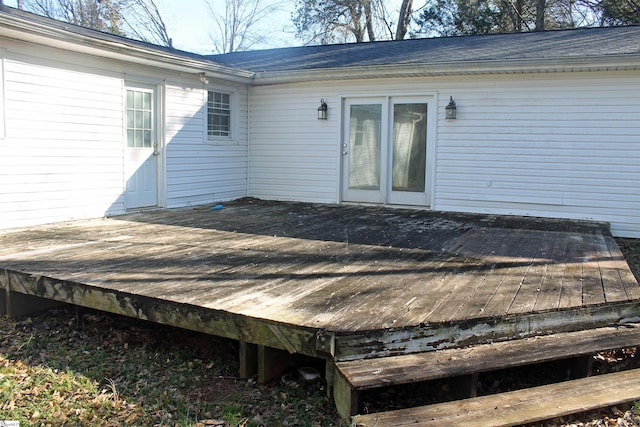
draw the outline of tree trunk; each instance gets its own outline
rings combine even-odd
[[[518,32],[522,32],[523,26],[523,18],[522,20],[523,12],[523,0],[516,0],[515,5],[515,31]]]
[[[369,41],[375,41],[376,37],[373,27],[373,21],[371,5],[371,0],[365,0],[364,3],[365,16],[367,33],[368,35]]]
[[[536,12],[535,31],[544,31],[545,27],[545,18],[546,0],[536,0]]]
[[[397,26],[395,37],[395,40],[403,40],[406,35],[410,21],[412,12],[412,0],[402,0]]]

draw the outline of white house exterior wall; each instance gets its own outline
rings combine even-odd
[[[3,67],[4,113],[5,132],[0,141],[0,228],[10,228],[80,218],[97,217],[125,212],[123,192],[125,184],[124,159],[124,89],[126,82],[133,80],[155,84],[166,96],[163,103],[165,116],[160,122],[167,132],[161,139],[164,174],[160,183],[160,205],[166,207],[176,207],[246,196],[247,89],[241,85],[232,88],[238,101],[236,113],[239,118],[234,139],[225,144],[214,144],[207,141],[205,126],[205,109],[206,90],[196,74],[190,75],[131,65],[10,40],[0,40]]]
[[[340,120],[337,113],[339,101],[335,94],[335,87],[330,92],[316,86],[306,85],[283,85],[251,88],[249,163],[249,191],[251,195],[267,199],[335,203],[339,201],[337,190],[339,171],[339,160],[338,145]],[[322,97],[327,98],[332,117],[327,121],[317,120],[317,111]]]
[[[252,102],[249,187],[251,195],[268,199],[340,202],[341,100],[352,96],[381,95],[386,96],[436,94],[438,114],[435,145],[432,209],[438,210],[588,219],[610,222],[615,235],[640,238],[640,86],[640,76],[635,72],[583,73],[500,75],[331,82],[319,84],[261,86],[252,88]],[[321,97],[328,101],[330,119],[325,122],[316,119],[314,114]],[[445,120],[444,109],[452,95],[458,106],[457,120]]]
[[[231,86],[225,82],[211,81],[204,89],[202,84],[195,87],[177,82],[167,82],[166,106],[167,104],[165,136],[166,140],[167,208],[181,207],[234,199],[247,195],[247,103],[248,89],[240,85]],[[208,140],[206,133],[206,89],[221,90],[232,93],[233,115],[232,137],[228,139]]]

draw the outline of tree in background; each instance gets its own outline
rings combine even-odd
[[[305,44],[323,44],[353,41],[357,42],[374,41],[380,39],[403,39],[408,32],[413,16],[413,0],[403,0],[395,22],[391,18],[384,0],[296,0],[296,8],[292,17],[296,30],[296,36],[304,40]]]
[[[574,28],[582,26],[596,26],[600,24],[602,12],[601,4],[608,1],[617,4],[620,0],[428,0],[416,21],[419,28],[418,32],[423,34],[443,36],[535,31],[554,29]],[[635,2],[639,0],[621,0],[624,1]]]
[[[120,16],[123,23],[126,34],[135,38],[165,46],[171,47],[172,41],[170,37],[157,5],[154,0],[130,0],[128,1],[122,1],[122,7]]]
[[[215,25],[215,30],[210,36],[216,52],[220,54],[248,50],[257,45],[265,43],[268,37],[268,30],[258,30],[258,24],[267,19],[270,15],[279,10],[282,5],[278,2],[270,2],[270,0],[208,0],[208,6]]]
[[[167,46],[171,46],[171,40],[168,35],[166,27],[154,0],[21,0],[18,4],[19,8],[54,19],[97,30],[138,39],[144,41]]]
[[[640,0],[602,0],[600,4],[602,12],[602,25],[621,25],[636,24],[640,23]]]

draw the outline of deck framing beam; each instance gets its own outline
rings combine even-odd
[[[637,321],[640,317],[640,302],[636,300],[628,302],[575,308],[555,311],[548,311],[506,316],[488,319],[482,319],[472,322],[457,322],[420,325],[416,327],[397,330],[392,328],[351,334],[335,334],[335,360],[340,362],[365,358],[376,358],[463,347],[474,345],[554,333],[568,332]]]
[[[318,338],[317,331],[310,328],[286,324],[282,324],[193,305],[132,294],[99,287],[8,270],[4,270],[0,275],[0,288],[5,289],[7,293],[38,297],[43,299],[71,304],[167,325],[260,345],[271,348],[322,358],[330,357],[317,342]]]

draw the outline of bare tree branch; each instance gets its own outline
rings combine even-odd
[[[166,27],[154,0],[21,0],[21,6],[26,10],[51,18],[97,30],[130,37],[163,45],[170,46],[170,40]]]
[[[247,50],[265,42],[267,38],[266,30],[259,30],[258,25],[274,13],[281,9],[282,3],[265,0],[209,0],[207,4],[215,26],[210,34],[216,53],[224,53]],[[220,13],[221,3],[224,8],[224,13]]]

